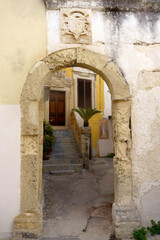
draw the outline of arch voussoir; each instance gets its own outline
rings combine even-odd
[[[43,60],[46,64],[50,70],[54,71],[59,70],[63,68],[72,66],[76,65],[77,53],[77,48],[68,48],[70,49],[61,50],[53,53],[49,55]]]

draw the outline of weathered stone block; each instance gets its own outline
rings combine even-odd
[[[24,135],[38,135],[39,131],[39,102],[37,101],[21,101],[21,114],[22,112],[21,121],[21,129],[22,127],[21,134]]]
[[[139,214],[136,208],[133,204],[129,206],[118,206],[115,204],[113,204],[112,209],[112,216],[114,221],[114,225],[116,236],[117,238],[124,239],[130,239],[132,236],[133,238],[133,230],[137,229],[140,225],[140,219]]]
[[[38,135],[36,136],[22,136],[21,139],[21,153],[26,154],[38,154]]]
[[[35,210],[30,210],[23,213],[16,217],[14,221],[14,225],[13,240],[30,239],[37,239],[41,236],[42,232],[42,217],[41,213]]]
[[[21,164],[21,205],[21,209],[22,211],[26,211],[29,209],[33,209],[37,208],[38,196],[38,190],[39,172],[39,156],[37,155],[28,154],[26,155],[22,155],[21,158],[22,159]]]
[[[96,52],[91,51],[87,49],[81,48],[77,48],[77,65],[81,67],[85,67],[89,66],[89,69],[95,71],[97,73],[101,73],[102,69],[107,65],[110,60],[109,57],[106,56],[98,53]]]
[[[32,69],[29,73],[27,79],[27,80],[24,86],[22,93],[21,99],[22,101],[29,100],[35,101],[37,100],[39,101],[41,96],[42,90],[44,86],[45,82],[47,82],[52,77],[52,73],[49,69],[47,65],[42,61],[39,61]]]
[[[66,49],[62,51],[58,51],[52,54],[51,54],[44,59],[44,62],[48,65],[49,69],[53,71],[55,70],[59,70],[63,68],[72,66],[76,64],[76,60],[77,54],[76,48],[71,48],[73,49]]]
[[[126,99],[130,98],[130,94],[128,90],[128,85],[125,81],[123,76],[122,75],[122,74],[118,68],[115,64],[114,62],[110,61],[103,69],[103,73],[104,79],[107,83],[109,87],[112,94],[112,98],[114,101],[114,99],[118,100],[122,99]]]

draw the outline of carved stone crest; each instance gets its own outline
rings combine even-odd
[[[61,39],[63,43],[81,43],[90,44],[91,42],[91,33],[90,14],[90,10],[82,9],[61,9]]]

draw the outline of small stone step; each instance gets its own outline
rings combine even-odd
[[[58,143],[63,143],[61,144],[68,143],[75,143],[75,139],[74,138],[66,137],[68,138],[65,137],[63,138],[57,138],[55,144]]]
[[[45,173],[49,173],[50,171],[54,171],[73,170],[77,172],[83,171],[82,170],[82,164],[45,164],[43,167],[43,172]]]
[[[82,171],[83,165],[80,159],[79,158],[80,154],[79,153],[77,144],[73,133],[71,130],[67,129],[68,130],[55,130],[54,134],[56,138],[56,140],[53,146],[53,151],[51,155],[49,160],[43,162],[43,172],[46,173],[54,172],[56,174],[65,174],[66,171],[73,172],[78,172]]]
[[[70,154],[74,155],[77,154],[78,156],[78,151],[76,149],[72,148],[73,149],[67,148],[66,149],[60,148],[55,148],[52,155],[63,154]]]
[[[74,159],[76,158],[70,159],[71,158],[67,159],[50,159],[46,161],[45,162],[45,167],[46,165],[55,164],[78,164],[80,162],[79,159]]]
[[[75,173],[75,170],[56,170],[48,172],[52,175],[69,175]]]
[[[60,142],[59,143],[55,142],[53,146],[53,150],[57,148],[65,148],[63,149],[70,148],[76,148],[78,151],[78,148],[75,142],[70,143],[68,142],[64,143]]]
[[[78,158],[79,154],[77,152],[71,153],[65,153],[61,152],[61,153],[52,154],[50,157],[50,159],[59,158],[63,159],[64,158],[70,158],[75,157],[73,158]]]

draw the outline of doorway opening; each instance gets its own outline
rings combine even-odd
[[[49,121],[51,125],[56,126],[65,126],[65,92],[63,91],[56,91],[52,90],[50,91],[49,106]]]
[[[65,239],[69,238],[78,240],[83,239],[93,240],[98,239],[101,235],[101,240],[109,237],[113,233],[111,212],[114,199],[113,159],[105,157],[113,151],[112,134],[112,128],[108,126],[111,125],[111,104],[111,98],[109,90],[103,79],[98,75],[90,70],[78,67],[62,69],[64,76],[70,75],[70,86],[68,86],[69,106],[67,116],[71,119],[67,120],[70,124],[67,129],[58,128],[57,124],[53,123],[54,134],[56,138],[53,148],[53,152],[49,155],[50,159],[43,161],[43,177],[44,207],[43,205],[44,226],[43,239],[48,238],[58,238]],[[83,121],[78,114],[72,112],[72,108],[78,107],[87,108],[85,107],[92,107],[102,111],[89,120],[89,125],[91,128],[91,139],[92,159],[89,164],[90,168],[87,172],[83,167],[82,161],[78,147],[78,141],[76,145],[77,131],[80,136],[80,130],[83,125]],[[47,106],[50,107],[53,100],[53,108],[55,108],[56,94],[62,93],[66,86],[61,84],[61,92],[53,90],[55,80],[53,76],[51,81],[46,84],[44,91],[44,96],[46,96],[46,89],[50,87],[49,97],[50,105],[48,106],[47,99],[44,102],[44,116],[47,116]],[[62,75],[61,71],[55,73],[56,77]],[[86,104],[83,107],[80,103]],[[77,126],[76,129],[72,125]],[[73,120],[74,113],[74,122]]]

